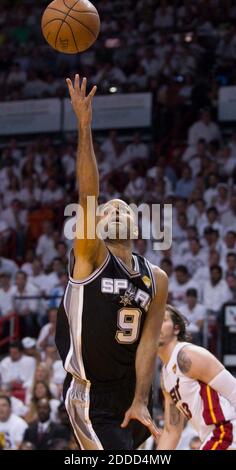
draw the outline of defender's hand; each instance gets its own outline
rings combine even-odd
[[[160,436],[161,433],[156,426],[151,417],[147,407],[143,404],[141,403],[137,403],[133,402],[131,406],[127,411],[125,414],[125,416],[121,426],[123,428],[127,427],[128,424],[130,420],[136,420],[140,421],[143,425],[147,427],[155,440],[156,442]]]
[[[75,75],[74,86],[72,82],[68,77],[66,80],[68,87],[72,105],[73,108],[80,125],[84,125],[91,124],[92,118],[92,100],[96,92],[97,88],[95,85],[86,97],[86,91],[87,79],[84,77],[80,86],[80,78],[78,74]]]

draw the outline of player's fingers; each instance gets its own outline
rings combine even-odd
[[[96,85],[94,86],[93,87],[88,96],[89,100],[90,99],[91,101],[94,96],[97,90],[97,86]]]
[[[129,414],[127,413],[126,412],[123,422],[121,423],[121,427],[123,428],[127,427],[128,424],[130,420]]]
[[[67,78],[66,81],[68,88],[71,99],[72,98],[74,91],[74,89],[71,79]]]
[[[86,96],[86,93],[87,79],[85,76],[82,81],[81,89],[81,93],[84,98]]]
[[[154,439],[158,439],[160,437],[161,433],[159,429],[157,428],[153,422],[154,421],[150,421],[148,425],[147,423],[147,426],[150,432],[154,438]]]
[[[81,94],[80,85],[80,79],[79,74],[77,74],[75,75],[74,86],[74,90],[79,94]]]

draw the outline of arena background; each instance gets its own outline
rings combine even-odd
[[[56,312],[67,281],[67,254],[72,243],[63,237],[64,206],[77,201],[78,190],[75,186],[76,125],[70,106],[65,78],[78,72],[88,78],[89,85],[98,84],[98,91],[94,103],[94,131],[95,151],[99,167],[101,203],[113,197],[123,197],[128,203],[173,204],[173,241],[171,249],[157,252],[152,250],[152,240],[138,239],[134,244],[134,250],[161,266],[169,276],[169,301],[178,306],[188,319],[193,341],[206,347],[219,357],[233,374],[236,369],[236,72],[236,7],[233,0],[212,0],[204,1],[110,0],[93,1],[101,17],[101,30],[98,40],[86,53],[74,55],[59,54],[48,46],[42,36],[40,26],[41,15],[48,1],[1,1],[0,6],[0,355],[0,395],[9,395],[13,407],[8,430],[0,420],[0,444],[2,448],[60,449],[75,448],[64,407],[60,402],[64,373],[54,343]],[[43,396],[50,400],[52,431],[49,439],[35,442],[26,427],[37,418],[37,400]],[[157,361],[157,374],[154,386],[154,414],[159,427],[163,424],[162,405]],[[198,446],[191,428],[186,426],[178,449],[188,449]],[[152,449],[151,439],[145,448]]]

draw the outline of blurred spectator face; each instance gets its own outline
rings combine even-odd
[[[200,245],[198,240],[196,239],[192,239],[191,241],[190,239],[189,246],[190,244],[190,249],[193,254],[197,254],[198,253],[200,249]]]
[[[37,399],[48,398],[49,400],[50,396],[50,392],[48,388],[44,382],[37,382],[34,388],[34,397]]]
[[[220,198],[220,199],[225,200],[227,199],[228,194],[227,185],[226,187],[223,185],[219,185],[218,190],[218,194]]]
[[[8,401],[7,398],[1,397],[0,398],[0,422],[6,422],[9,418],[11,414],[11,406]]]
[[[180,199],[180,198],[176,200],[175,204],[175,208],[178,213],[184,213],[184,212],[186,209],[186,201],[184,199]]]
[[[33,273],[33,276],[39,276],[42,271],[42,265],[41,261],[40,261],[36,259],[36,260],[33,261],[32,269]]]
[[[227,246],[227,248],[234,248],[236,241],[236,233],[234,232],[228,232],[225,237],[225,242]]]
[[[196,207],[200,213],[203,213],[205,210],[205,203],[203,199],[197,199],[195,203]]]
[[[187,228],[187,236],[188,240],[191,240],[197,237],[198,234],[197,231],[196,227],[191,227],[193,226]]]
[[[228,286],[231,290],[236,292],[236,275],[228,275],[226,279]]]
[[[211,116],[209,111],[203,111],[201,114],[201,120],[205,123],[203,124],[209,125],[209,124],[211,120]]]
[[[230,203],[231,209],[235,214],[236,212],[236,195],[233,195],[231,199],[231,205]]]
[[[63,258],[64,257],[65,257],[67,253],[67,249],[64,243],[63,242],[59,242],[57,245],[57,249],[59,256]]]
[[[37,412],[39,420],[41,423],[48,421],[50,417],[50,408],[49,401],[45,398],[41,398],[37,404]]]
[[[212,267],[210,271],[210,276],[212,285],[215,285],[219,283],[222,277],[222,272],[220,267],[214,266],[216,267]]]
[[[187,292],[186,297],[187,304],[190,309],[192,309],[196,306],[197,302],[197,293],[191,292]],[[194,290],[193,288],[192,291]]]
[[[185,229],[187,225],[187,218],[185,214],[186,213],[180,213],[177,218],[178,223],[181,228]]]
[[[5,289],[3,290],[7,290],[9,289],[11,284],[10,279],[10,275],[6,274],[2,274],[0,277],[0,288]]]
[[[227,266],[228,270],[232,271],[236,271],[236,254],[232,253],[233,254],[228,254],[226,258],[227,264]]]
[[[210,267],[214,265],[218,265],[220,260],[220,256],[219,253],[215,250],[211,250],[209,256],[208,263]]]
[[[62,273],[60,276],[60,284],[62,288],[66,288],[68,281],[68,277],[66,273]]]
[[[19,291],[20,290],[24,290],[26,285],[27,279],[27,275],[25,273],[21,272],[16,274],[16,285]]]
[[[21,357],[22,356],[22,352],[19,348],[14,346],[15,347],[10,347],[9,349],[9,353],[10,357],[13,362],[18,361]]]
[[[60,274],[61,270],[62,272],[63,267],[60,259],[54,259],[52,267],[53,271],[57,273],[58,274]]]
[[[37,366],[35,374],[35,381],[47,381],[49,377],[49,371],[47,365],[43,363],[42,363]]]
[[[21,209],[21,205],[20,201],[19,201],[15,199],[14,201],[13,199],[11,206],[14,213],[18,215],[18,213]]]
[[[163,271],[165,271],[168,276],[171,276],[173,272],[173,266],[171,261],[167,259],[163,259],[161,262],[160,266]]]
[[[213,173],[209,175],[208,182],[208,186],[214,188],[217,186],[218,182],[218,176],[215,174]]]
[[[213,208],[207,211],[207,217],[210,224],[212,224],[217,220],[218,214],[217,210]]]
[[[49,322],[53,324],[56,324],[57,316],[57,309],[53,308],[49,310],[48,314]]]
[[[199,450],[201,446],[201,442],[198,436],[196,436],[192,438],[189,444],[190,451],[191,450]]]
[[[187,282],[188,280],[188,272],[186,268],[184,267],[182,268],[176,268],[175,273],[177,282],[180,284],[183,284]]]

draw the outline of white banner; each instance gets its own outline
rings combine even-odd
[[[61,130],[61,103],[60,99],[54,98],[48,99],[38,99],[21,101],[7,102],[0,102],[0,135],[9,135],[48,132],[57,132]]]
[[[100,96],[95,96],[93,103],[93,130],[128,128],[145,127],[149,127],[151,124],[152,98],[151,93],[135,93],[133,94],[120,94]],[[72,131],[77,129],[77,125],[74,113],[69,99],[64,99],[64,108],[63,131]]]
[[[221,121],[232,121],[236,120],[236,86],[228,86],[226,87],[221,87],[219,90],[218,111],[218,119]]]

